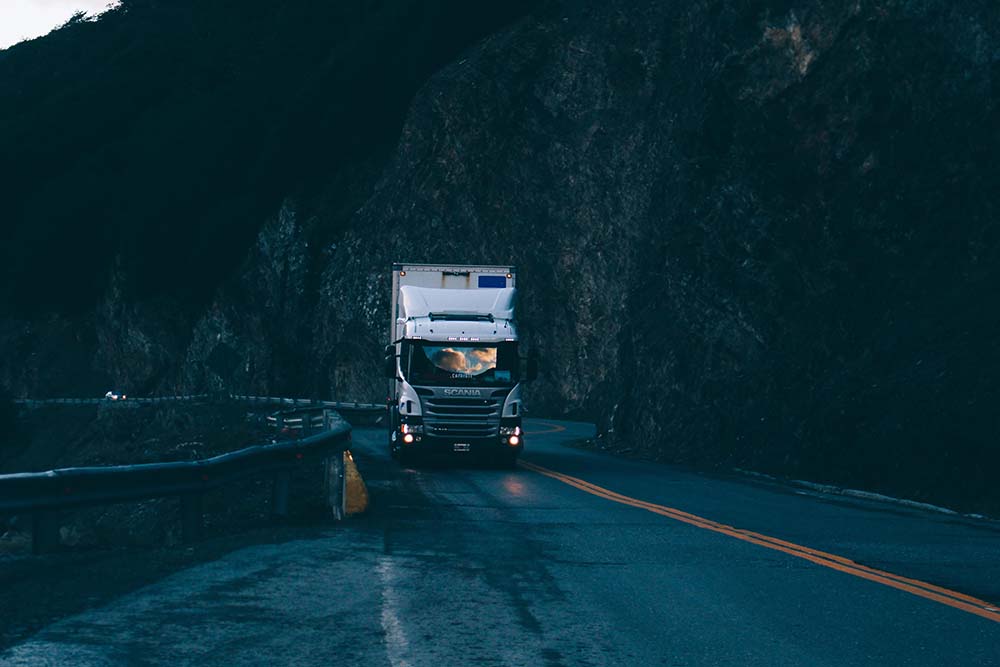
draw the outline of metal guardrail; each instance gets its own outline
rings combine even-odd
[[[52,405],[101,405],[105,404],[114,405],[137,405],[158,404],[172,402],[191,402],[211,397],[207,394],[199,394],[195,395],[186,395],[132,398],[120,399],[111,399],[103,397],[97,398],[59,398],[37,399],[12,399],[13,403],[30,407]]]
[[[279,432],[286,433],[307,432],[323,426],[325,412],[331,408],[323,407],[321,403],[315,403],[309,406],[293,408],[276,412],[266,417],[267,425]],[[365,407],[358,408],[358,410],[372,414],[380,414],[386,409],[382,406],[374,406],[364,403]],[[337,408],[338,412],[354,412],[355,408],[353,406]]]
[[[259,404],[278,405],[324,407],[340,410],[353,410],[379,412],[385,410],[385,404],[380,404],[338,401],[323,401],[300,398],[265,397],[233,394],[228,397],[233,400]]]
[[[120,399],[98,398],[57,398],[35,399],[22,398],[13,400],[14,404],[29,406],[62,405],[121,405],[136,404],[143,405],[176,402],[189,402],[213,397],[209,394],[191,395],[162,396],[154,397],[137,397]],[[379,404],[339,401],[322,401],[303,398],[290,398],[228,394],[220,398],[265,405],[308,406],[355,410],[385,410],[384,404]]]
[[[182,534],[185,541],[194,541],[200,537],[203,525],[203,497],[206,492],[237,480],[266,475],[273,475],[271,514],[279,517],[287,515],[290,476],[293,470],[309,461],[324,460],[329,501],[336,519],[344,516],[344,471],[343,452],[349,449],[351,426],[328,408],[321,415],[320,433],[307,435],[315,421],[309,417],[304,436],[296,440],[253,446],[199,461],[58,469],[45,472],[0,475],[0,513],[15,514],[32,513],[33,552],[39,555],[58,544],[58,527],[55,522],[54,511],[83,506],[102,505],[175,496],[181,501]]]
[[[316,409],[317,414],[307,414],[313,409],[307,408],[287,411],[282,411],[266,417],[267,424],[280,432],[301,431],[307,431],[322,426],[323,420],[323,415],[321,411],[327,408],[322,408]]]
[[[343,414],[347,414],[374,422],[380,421],[386,405],[381,404],[341,401],[323,401],[311,399],[244,395],[231,394],[227,395],[197,394],[188,395],[124,398],[81,398],[13,399],[13,403],[28,407],[42,407],[56,405],[72,405],[76,406],[89,405],[104,406],[124,409],[137,407],[141,405],[158,405],[179,402],[193,402],[205,399],[227,400],[248,403],[252,405],[299,406],[314,408],[332,408]],[[299,426],[293,421],[286,425],[283,430],[298,430]]]

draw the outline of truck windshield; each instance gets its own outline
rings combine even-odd
[[[408,360],[407,378],[410,383],[416,385],[465,385],[470,386],[493,385],[512,385],[518,381],[518,360],[516,343],[462,345],[429,343],[408,343],[404,350],[404,360]]]

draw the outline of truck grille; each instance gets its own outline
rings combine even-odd
[[[431,396],[422,396],[425,432],[431,436],[453,439],[497,437],[498,433],[504,392],[494,392],[502,395],[498,397],[480,398],[463,398]]]

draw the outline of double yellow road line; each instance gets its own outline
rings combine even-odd
[[[518,463],[524,468],[557,480],[591,494],[611,501],[649,511],[681,522],[803,559],[824,567],[887,586],[967,612],[995,622],[1000,622],[1000,608],[986,601],[949,589],[862,565],[846,558],[747,530],[740,529],[676,509],[626,496],[575,477],[554,471],[523,460]]]

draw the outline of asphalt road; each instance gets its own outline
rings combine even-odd
[[[368,514],[339,525],[318,526],[312,539],[249,547],[180,572],[101,607],[58,622],[0,655],[0,665],[305,665],[360,664],[392,667],[433,665],[1000,665],[1000,615],[989,602],[1000,602],[1000,525],[862,500],[813,494],[760,482],[715,477],[571,448],[564,443],[589,434],[589,426],[532,420],[522,469],[500,470],[463,464],[401,469],[385,455],[381,430],[355,430],[355,455],[373,498]]]

